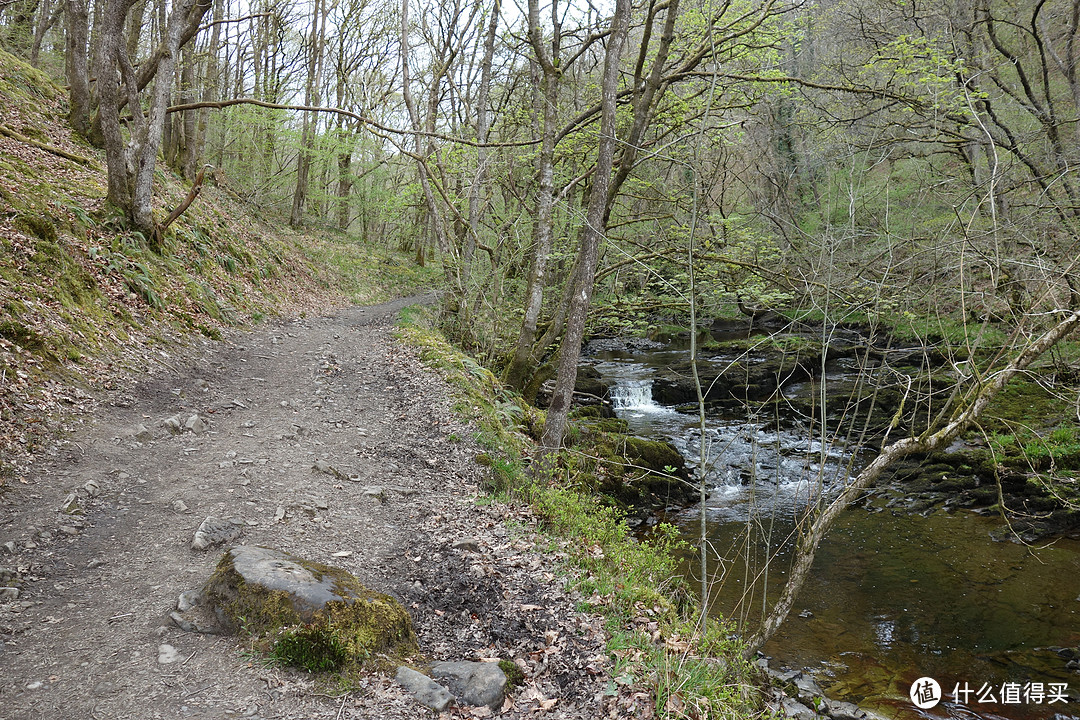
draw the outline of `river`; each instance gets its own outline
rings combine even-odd
[[[847,510],[821,546],[812,573],[789,618],[764,649],[774,668],[789,667],[812,673],[831,698],[852,701],[889,717],[1009,718],[1021,719],[1080,716],[1080,673],[1067,668],[1070,649],[1080,654],[1080,541],[1063,539],[1033,547],[990,539],[1003,521],[968,510],[936,508],[920,513],[903,510],[904,487],[885,486],[860,505]],[[708,415],[706,441],[710,495],[706,509],[709,540],[717,553],[711,611],[751,629],[785,580],[796,517],[819,491],[826,495],[868,459],[866,454],[853,455],[792,418],[737,409]],[[693,463],[700,455],[697,417],[657,403],[651,397],[652,380],[671,366],[686,362],[689,351],[677,346],[645,351],[607,350],[590,353],[588,360],[612,386],[612,400],[617,414],[640,436],[669,439]],[[943,702],[932,709],[917,710],[908,694],[914,680],[928,676],[940,683]],[[696,507],[670,513],[664,518],[680,527],[688,540],[696,544],[701,510]],[[838,366],[825,375],[840,385],[850,371]],[[730,359],[711,352],[707,367],[720,368]],[[784,389],[787,394],[811,393],[810,382]],[[687,574],[695,574],[698,560],[686,557]]]

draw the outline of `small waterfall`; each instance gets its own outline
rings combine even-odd
[[[659,408],[652,398],[652,380],[633,380],[625,379],[620,381],[609,391],[614,410],[627,409],[634,409],[638,410]]]

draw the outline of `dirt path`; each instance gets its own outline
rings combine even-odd
[[[405,300],[379,306],[344,310],[335,316],[280,323],[169,360],[177,372],[148,378],[98,413],[93,426],[63,444],[26,484],[7,487],[0,500],[0,585],[20,588],[0,591],[0,718],[408,718],[433,716],[384,676],[373,675],[345,694],[308,675],[272,667],[245,652],[245,638],[184,633],[168,619],[181,592],[198,586],[210,573],[222,550],[192,551],[193,534],[206,516],[233,518],[245,527],[238,543],[266,545],[348,569],[373,588],[399,597],[414,617],[422,650],[429,659],[511,658],[526,668],[527,682],[506,702],[503,717],[601,717],[615,712],[606,695],[602,634],[596,620],[577,615],[553,563],[537,553],[526,513],[477,500],[480,475],[470,429],[450,417],[450,391],[390,336],[390,328]],[[173,416],[185,424],[195,415],[209,426],[173,435],[165,421]],[[484,712],[459,708],[453,714],[484,716]]]

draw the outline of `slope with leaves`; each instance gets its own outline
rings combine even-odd
[[[156,363],[170,363],[164,342],[200,334],[216,338],[229,326],[259,321],[263,316],[317,310],[341,302],[342,277],[349,277],[345,290],[352,301],[373,301],[395,293],[381,269],[398,261],[384,251],[359,246],[345,236],[316,237],[287,232],[221,188],[205,187],[200,197],[168,231],[160,248],[151,249],[142,234],[129,230],[106,202],[106,182],[101,154],[77,136],[66,122],[65,93],[48,76],[0,51],[0,400],[0,484],[15,476],[40,452],[44,440],[63,429],[89,404],[93,390],[109,389],[122,372],[138,371]],[[188,190],[176,176],[159,168],[154,211],[163,217],[184,198]],[[429,278],[409,276],[398,284],[423,285]]]

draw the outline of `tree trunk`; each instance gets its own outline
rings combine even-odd
[[[100,20],[94,29],[97,35],[98,55],[96,63],[100,129],[106,155],[107,169],[108,201],[128,214],[132,207],[132,191],[127,164],[126,142],[121,130],[119,114],[120,104],[119,81],[121,42],[126,16],[132,0],[112,0],[104,5]],[[75,4],[81,0],[70,0]]]
[[[524,316],[512,359],[505,373],[505,380],[510,386],[520,390],[525,387],[535,365],[534,347],[539,319],[542,309],[548,262],[553,247],[554,186],[554,153],[558,116],[558,94],[561,75],[560,62],[561,29],[559,20],[557,0],[553,0],[552,11],[553,28],[550,55],[544,47],[540,25],[538,0],[529,0],[529,40],[542,71],[543,95],[541,100],[543,119],[540,151],[537,163],[538,180],[537,207],[534,230],[534,249],[526,287]]]
[[[136,0],[130,10],[130,14],[128,26],[128,34],[126,40],[126,49],[128,56],[133,62],[137,59],[143,32],[143,25],[147,4],[147,0]]]
[[[182,0],[174,6],[167,24],[165,41],[167,49],[158,66],[146,124],[146,133],[137,150],[131,218],[136,227],[150,237],[157,237],[152,215],[153,175],[160,147],[175,75],[177,56],[181,50],[183,32],[191,12],[196,4],[196,0]]]
[[[649,40],[654,19],[655,4],[650,10],[646,33],[643,38],[636,67],[633,118],[632,126],[626,140],[622,145],[619,165],[608,192],[608,203],[604,217],[605,228],[616,195],[636,165],[637,156],[646,132],[650,124],[656,105],[664,94],[665,85],[662,80],[663,73],[674,35],[674,30],[679,8],[679,0],[672,0],[667,4],[665,22],[650,73],[642,80],[644,64],[649,52]]]
[[[428,219],[440,250],[448,247],[445,230],[431,184],[423,152],[423,140],[421,132],[421,124],[410,86],[409,55],[409,47],[408,0],[402,0],[401,40],[402,93],[414,134],[414,156],[416,160],[419,178],[428,213]],[[430,90],[433,94],[437,93],[441,78],[446,69],[446,64],[434,69]],[[417,246],[417,264],[423,267],[424,261],[422,242],[418,237]],[[434,122],[434,117],[429,117],[430,122]]]
[[[581,261],[578,286],[571,300],[560,355],[557,378],[541,442],[542,461],[541,468],[550,466],[552,456],[561,446],[575,383],[580,352],[603,234],[603,221],[607,206],[616,142],[615,134],[616,104],[619,76],[619,64],[629,27],[630,0],[617,0],[605,57],[601,102],[601,118],[596,168],[590,193],[587,215],[581,241]]]
[[[180,121],[177,125],[174,139],[176,147],[174,168],[181,173],[186,180],[193,181],[197,172],[198,159],[195,153],[195,137],[198,119],[198,111],[191,110],[180,113]],[[179,100],[181,104],[193,103],[195,99],[195,67],[197,58],[189,45],[181,54],[182,64],[180,76]]]
[[[85,138],[89,136],[91,120],[91,102],[88,63],[88,49],[89,17],[87,0],[65,0],[67,30],[65,66],[70,98],[69,120],[75,131]]]
[[[139,107],[137,77],[121,41],[126,18],[133,0],[111,0],[103,10],[99,31],[98,73],[100,125],[105,146],[108,171],[108,199],[124,212],[130,222],[156,245],[159,238],[152,216],[153,174],[162,140],[175,73],[176,58],[184,41],[186,29],[197,24],[209,6],[200,0],[180,0],[169,15],[157,65],[154,89],[146,114],[133,112],[130,140],[126,139],[121,130],[119,112],[123,104]],[[121,98],[117,72],[123,77],[126,99]]]
[[[304,113],[301,144],[297,162],[297,176],[289,222],[291,227],[300,228],[303,223],[304,208],[308,194],[316,120],[311,113]],[[305,90],[305,106],[317,105],[320,101],[320,60],[325,32],[325,21],[322,0],[316,0],[313,9],[307,84]]]
[[[37,24],[35,30],[30,56],[31,63],[34,67],[38,67],[41,48],[45,34],[55,25],[64,11],[64,2],[58,2],[55,8],[51,7],[49,0],[46,0],[41,7]]]
[[[353,137],[348,126],[343,124],[342,133],[350,133],[341,140],[346,146],[339,154],[338,161],[337,206],[337,218],[336,223],[339,230],[347,232],[351,219],[350,200],[353,181],[351,171],[353,148]]]
[[[500,17],[501,0],[494,0],[484,43],[484,51],[481,68],[481,78],[477,96],[477,140],[480,145],[477,149],[477,165],[468,196],[469,204],[468,215],[469,233],[465,243],[461,269],[462,283],[467,292],[479,231],[481,208],[481,194],[487,181],[488,148],[484,146],[488,141],[491,123],[487,106],[489,102],[495,41]],[[462,296],[462,308],[468,307],[467,297]]]
[[[207,63],[201,99],[205,102],[213,102],[218,97],[219,65],[218,57],[221,25],[215,21],[223,19],[223,0],[214,0],[212,18],[215,22],[211,31],[211,37],[207,50]],[[205,148],[209,123],[210,108],[205,108],[199,112],[193,151],[190,156],[195,160],[194,165],[202,164],[202,160],[205,154]],[[189,169],[189,176],[193,176],[197,168],[193,167]]]

